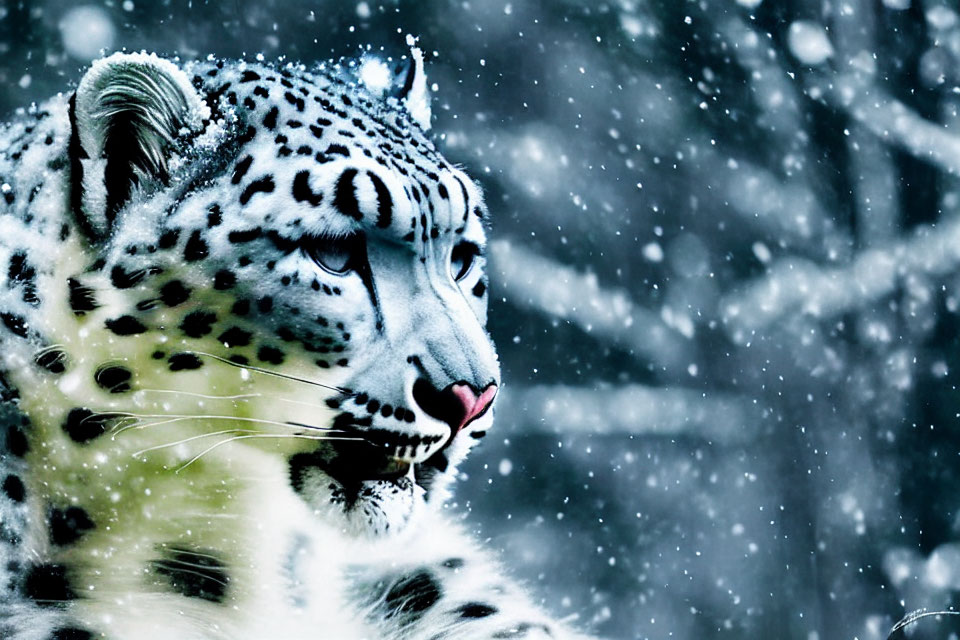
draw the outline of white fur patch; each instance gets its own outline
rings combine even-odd
[[[426,82],[426,75],[424,67],[423,53],[418,47],[414,46],[416,40],[409,34],[406,41],[411,48],[411,55],[415,66],[413,83],[410,91],[404,99],[404,103],[413,120],[419,124],[424,130],[429,130],[431,126],[431,99]]]

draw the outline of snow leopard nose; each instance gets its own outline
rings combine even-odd
[[[490,383],[480,392],[467,382],[454,383],[441,390],[436,389],[426,378],[419,378],[413,385],[413,399],[425,413],[450,425],[454,435],[488,410],[497,394],[498,388],[496,384]]]

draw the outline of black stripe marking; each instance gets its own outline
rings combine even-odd
[[[237,281],[236,276],[232,271],[225,269],[221,269],[215,274],[214,281],[214,289],[221,291],[230,289],[234,287]]]
[[[182,282],[178,280],[171,280],[162,286],[159,292],[161,301],[168,307],[174,307],[187,301],[190,295],[190,290],[184,286]]]
[[[345,157],[350,157],[350,153],[348,148],[342,145],[338,144],[331,144],[324,152],[325,155],[341,155]]]
[[[470,209],[469,198],[467,189],[464,183],[458,176],[454,175],[453,177],[459,185],[461,190],[464,202],[464,212],[462,220],[465,225],[468,218]]]
[[[356,197],[354,185],[354,179],[358,172],[357,170],[352,168],[344,171],[338,179],[335,188],[334,206],[342,213],[358,221],[362,221],[362,214],[359,209],[359,204]]]
[[[52,544],[62,546],[72,544],[81,538],[86,532],[95,529],[95,524],[83,508],[72,506],[64,510],[51,508],[49,512],[49,536]]]
[[[10,258],[8,270],[8,286],[12,288],[16,286],[23,286],[23,294],[22,299],[32,306],[37,306],[40,300],[37,294],[35,279],[36,279],[36,269],[27,261],[26,253],[19,251]]]
[[[193,231],[184,248],[183,254],[184,258],[187,262],[194,262],[206,258],[209,254],[209,248],[205,240],[202,238],[201,231],[198,229]]]
[[[124,367],[115,365],[107,365],[97,369],[94,376],[95,381],[99,387],[113,394],[123,393],[131,389],[131,384],[132,372],[128,369]]]
[[[150,561],[149,565],[155,573],[166,578],[172,589],[183,596],[219,603],[224,601],[230,580],[225,563],[210,550],[194,551],[184,547],[172,546],[161,550],[163,557]]]
[[[261,346],[257,353],[258,360],[271,364],[278,365],[282,364],[285,358],[283,351],[274,347],[267,345]]]
[[[260,192],[267,193],[273,192],[275,188],[274,182],[271,176],[265,176],[250,183],[242,193],[239,199],[241,205],[246,205],[255,194]]]
[[[79,138],[79,132],[76,120],[76,92],[69,99],[69,118],[71,130],[68,146],[68,154],[70,165],[70,196],[71,208],[82,231],[88,238],[96,238],[98,235],[83,211],[82,205],[84,193],[83,182],[83,168],[81,160],[88,159],[88,155],[82,147]]]
[[[495,607],[484,603],[472,602],[463,605],[455,610],[462,618],[475,619],[487,617],[496,614],[499,610]]]
[[[176,245],[180,234],[180,229],[171,229],[164,232],[160,237],[158,241],[158,247],[161,249],[169,249]]]
[[[289,92],[285,92],[284,96],[287,102],[291,104],[296,106],[298,112],[303,112],[305,107],[305,103],[302,98],[288,91]]]
[[[402,625],[406,625],[416,621],[440,600],[442,593],[441,585],[428,570],[421,570],[412,574],[402,577],[389,589],[384,598],[384,606],[387,610],[386,617],[391,618],[396,617],[400,619]]]
[[[381,228],[385,228],[389,227],[392,221],[392,216],[393,202],[388,188],[379,176],[375,173],[367,170],[367,174],[374,186],[377,195],[378,213],[377,226]]]
[[[266,237],[276,248],[285,254],[291,253],[302,245],[301,243],[309,241],[310,235],[303,238],[294,239],[285,237],[275,230],[267,231]],[[275,262],[268,262],[267,268],[271,270],[275,267]]]
[[[258,227],[246,230],[231,231],[228,235],[228,239],[230,243],[243,243],[250,242],[260,237],[262,233],[262,229]]]
[[[114,319],[109,319],[105,322],[105,326],[116,335],[125,336],[140,334],[146,332],[147,328],[138,320],[134,317],[129,315],[124,315]]]
[[[307,473],[321,466],[323,461],[318,454],[312,453],[299,453],[292,456],[288,462],[290,483],[296,492],[300,492],[303,488],[306,479]]]
[[[209,334],[212,330],[212,325],[217,318],[215,313],[203,310],[196,310],[186,315],[179,326],[185,335],[194,338],[199,338]]]
[[[407,70],[404,80],[404,84],[398,94],[398,98],[402,100],[407,97],[412,89],[416,74],[417,64],[417,58],[411,56],[410,65]]]
[[[23,430],[19,427],[15,425],[8,426],[6,437],[6,448],[9,453],[17,457],[23,457],[29,451],[29,443]]]
[[[99,306],[95,299],[94,294],[92,289],[82,284],[77,280],[73,278],[68,278],[69,296],[69,303],[72,310],[75,315],[79,316],[94,310]]]
[[[23,587],[25,597],[35,601],[40,607],[55,607],[64,605],[69,601],[77,598],[77,594],[70,586],[67,574],[67,566],[60,564],[42,564],[32,567],[26,577]]]
[[[246,346],[250,344],[252,336],[251,332],[242,329],[238,327],[231,327],[226,330],[217,338],[219,342],[223,343],[230,347]]]
[[[248,155],[241,160],[237,164],[231,179],[231,183],[235,185],[240,183],[241,179],[245,176],[251,165],[253,160],[252,156]]]
[[[207,227],[212,228],[221,224],[223,220],[222,215],[222,210],[218,204],[214,204],[210,207],[207,219]]]
[[[121,265],[117,264],[112,268],[110,278],[113,286],[119,289],[126,289],[131,288],[144,278],[146,271],[140,270],[129,272]]]
[[[23,317],[16,314],[6,312],[4,313],[0,313],[0,320],[6,328],[17,336],[25,338],[27,335],[27,322]]]
[[[16,475],[10,474],[4,480],[2,487],[4,492],[10,500],[18,503],[22,503],[26,496],[26,491],[25,486],[21,479]]]
[[[296,201],[301,202],[306,202],[315,207],[321,204],[323,197],[323,193],[314,193],[309,184],[310,172],[307,170],[302,170],[297,173],[293,181],[292,192]]]
[[[75,408],[70,410],[63,425],[63,429],[74,442],[85,443],[102,435],[107,430],[107,423],[113,416],[106,414],[97,414],[86,408]]]
[[[48,349],[37,354],[34,359],[36,364],[41,367],[54,374],[60,374],[66,371],[66,361],[67,357],[65,352],[59,349]]]
[[[274,106],[268,113],[264,118],[263,122],[264,126],[271,130],[275,129],[279,112],[278,107]]]
[[[170,371],[193,370],[201,368],[203,363],[197,356],[191,353],[178,353],[170,356],[168,360]]]

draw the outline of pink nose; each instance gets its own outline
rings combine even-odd
[[[498,391],[497,385],[491,383],[478,396],[470,385],[463,383],[458,383],[451,386],[450,390],[462,404],[464,413],[461,420],[454,430],[454,435],[471,422],[485,413],[492,403]]]

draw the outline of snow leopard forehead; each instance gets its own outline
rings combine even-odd
[[[282,67],[239,61],[210,60],[187,64],[184,69],[210,109],[210,120],[231,123],[242,143],[229,166],[231,188],[240,187],[239,204],[250,221],[262,220],[283,237],[294,238],[310,235],[341,236],[361,231],[376,233],[418,247],[442,236],[461,237],[482,245],[485,210],[481,190],[464,172],[447,163],[399,98],[376,96],[346,69],[329,63],[311,69],[290,64]]]

